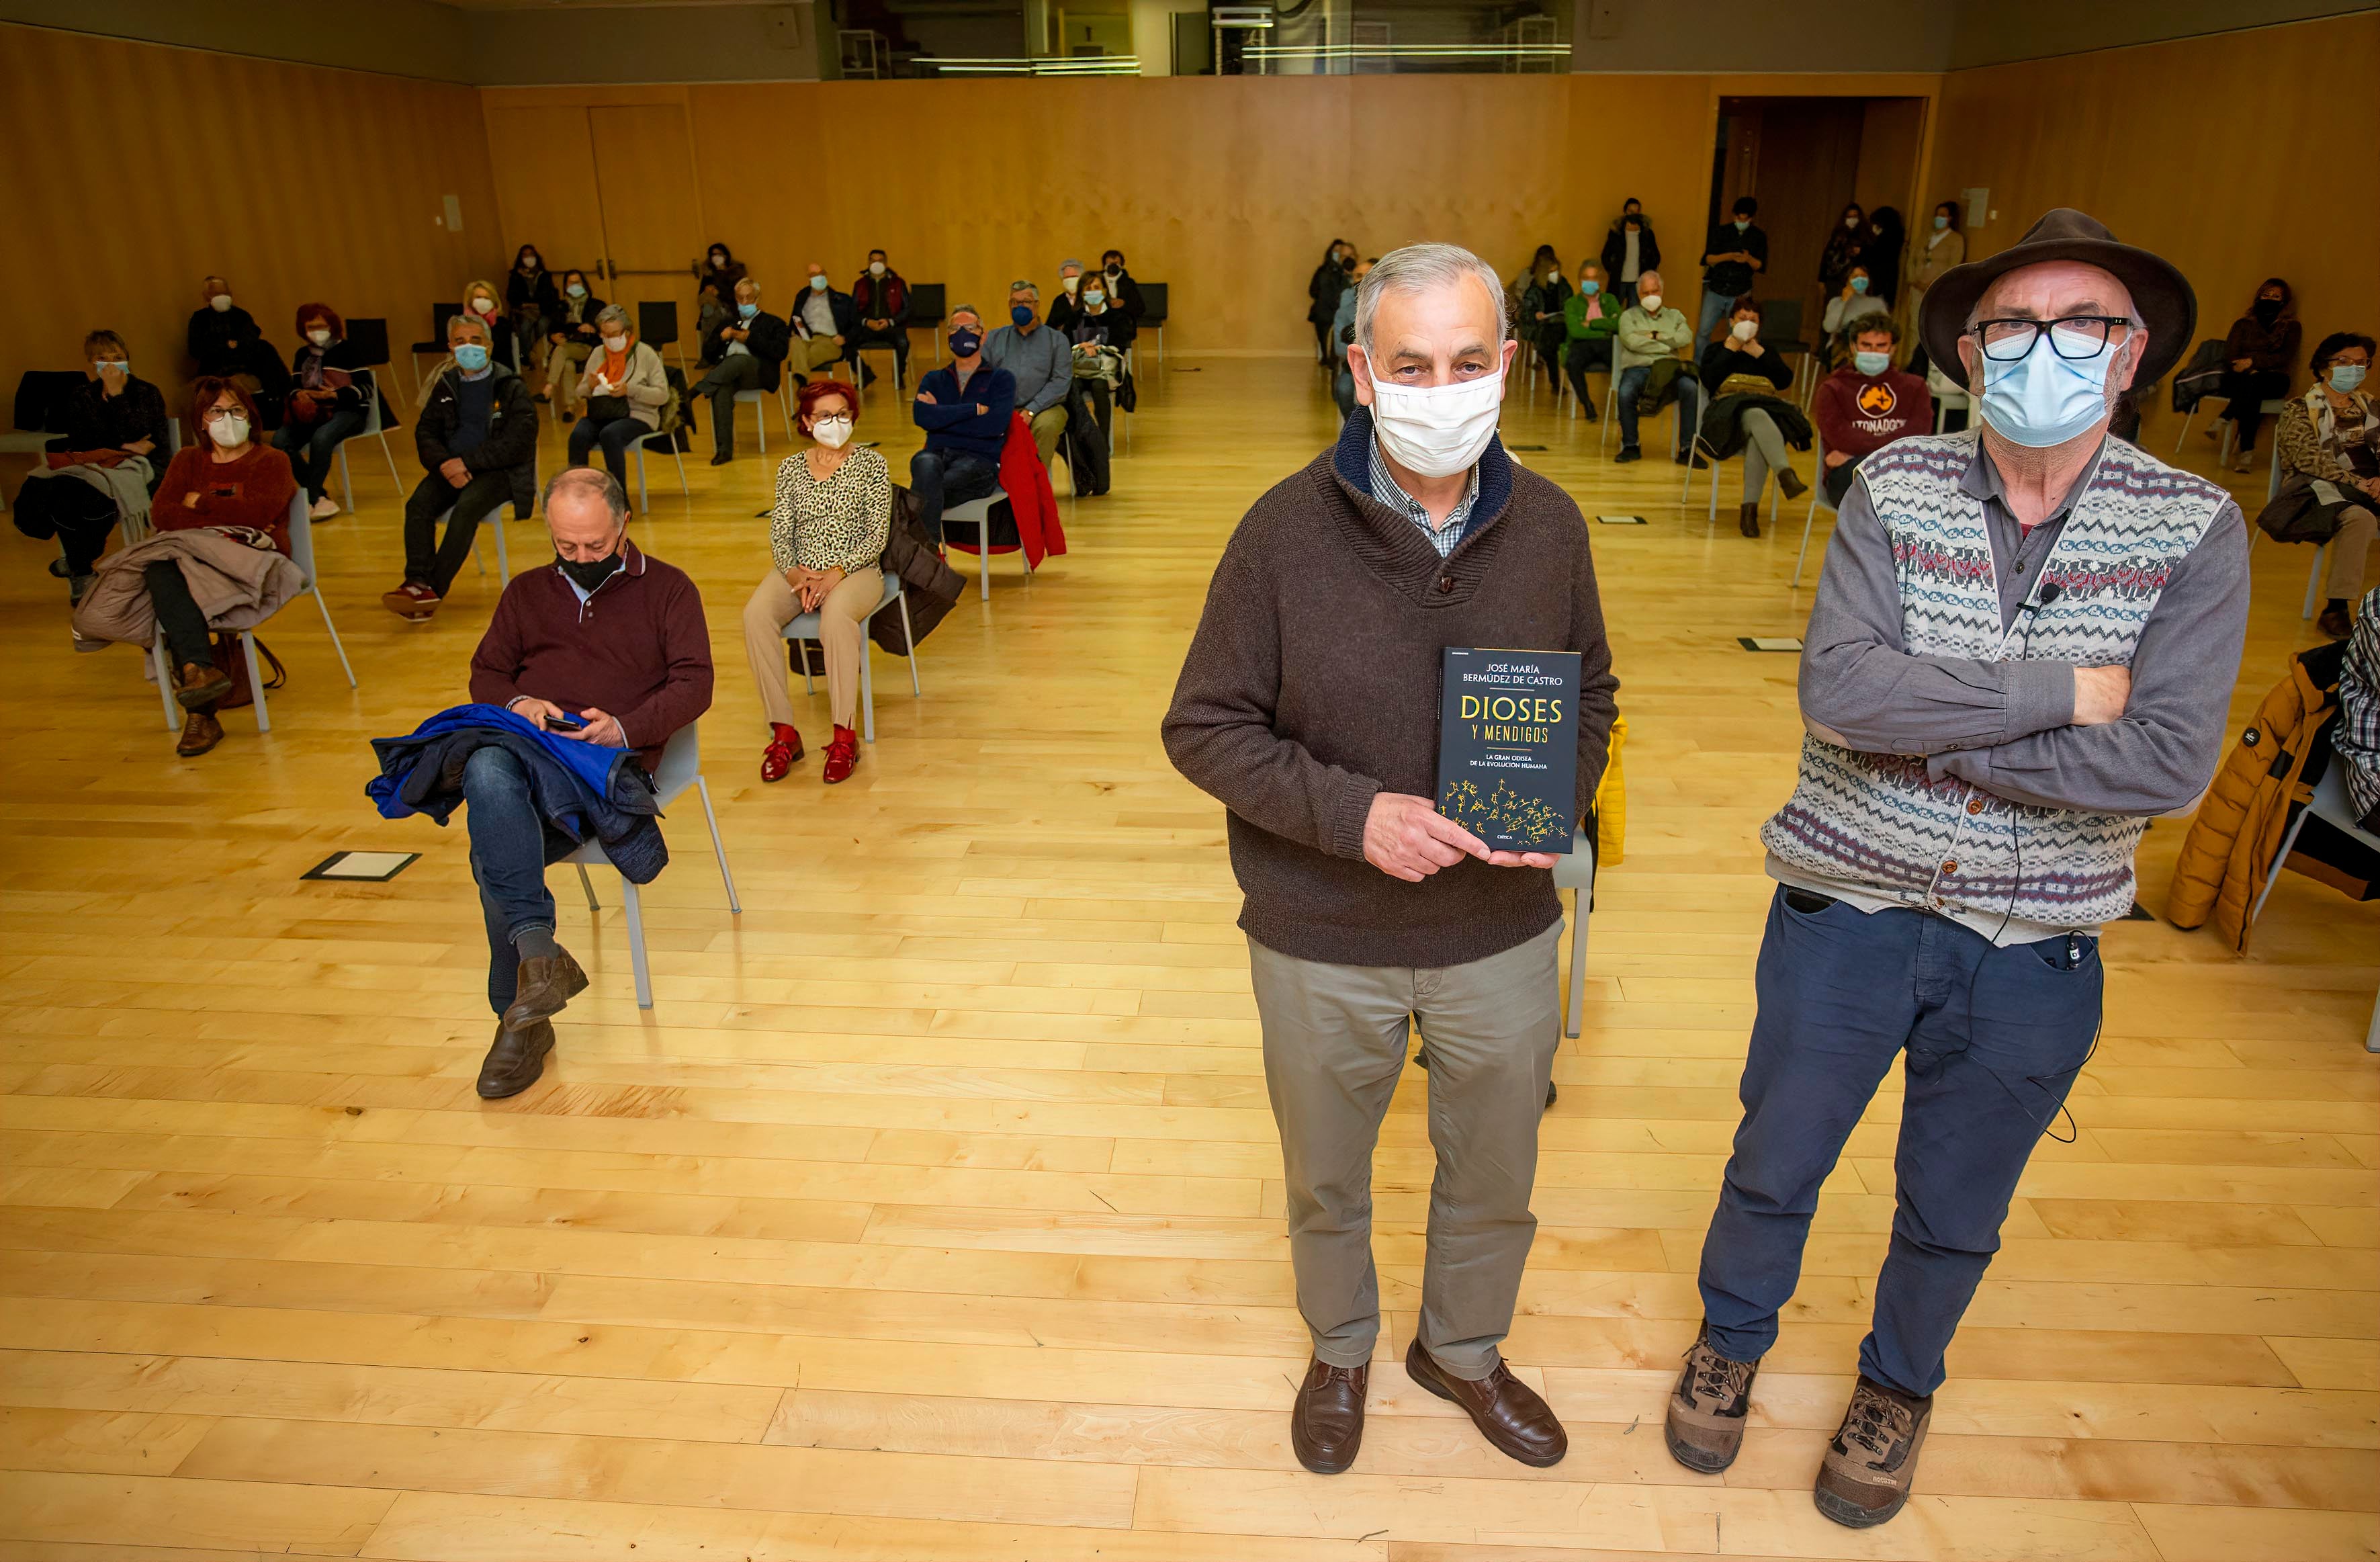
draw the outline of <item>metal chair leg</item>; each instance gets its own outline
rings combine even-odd
[[[2272,860],[2265,881],[2251,910],[2249,921],[2252,926],[2260,918],[2262,909],[2276,884],[2306,819],[2312,812],[2311,801],[2301,806]]]
[[[1574,900],[1572,915],[1571,975],[1565,1033],[1570,1038],[1579,1037],[1583,1025],[1584,988],[1588,944],[1588,893],[1581,887],[1573,891]]]
[[[922,690],[919,681],[916,657],[916,637],[912,628],[906,606],[905,592],[895,600],[899,604],[905,634],[905,642],[908,648],[906,655],[913,685],[913,696],[921,698]]]
[[[2309,619],[2313,616],[2323,573],[2325,558],[2330,544],[2327,541],[2318,543],[2308,579],[2305,596],[2301,610],[2301,619]]]
[[[594,914],[601,909],[585,865],[577,864],[577,871],[590,914]]]
[[[624,876],[622,882],[624,896],[624,909],[627,925],[638,1007],[649,1010],[653,1007],[651,984],[638,886]]]
[[[173,695],[168,656],[162,630],[153,639],[151,653],[164,710],[166,730],[178,733],[181,724],[176,715],[176,703]]]
[[[260,658],[257,653],[252,631],[242,630],[239,639],[246,663],[250,690],[260,733],[270,732],[270,725],[265,689],[259,665]]]
[[[707,782],[698,773],[694,780],[702,801],[723,885],[732,914],[740,914],[740,906],[724,850]]]
[[[322,613],[329,635],[352,689],[358,688],[357,679],[327,608],[327,603],[317,583],[308,587],[309,592],[314,597]]]

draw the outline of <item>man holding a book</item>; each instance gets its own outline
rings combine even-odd
[[[1293,1446],[1308,1470],[1334,1474],[1355,1460],[1379,1315],[1370,1243],[1371,1156],[1416,1022],[1429,1051],[1429,1133],[1437,1154],[1418,1327],[1403,1365],[1417,1385],[1461,1406],[1495,1446],[1525,1464],[1550,1466],[1567,1451],[1563,1428],[1500,1356],[1532,1238],[1536,1129],[1560,1031],[1559,905],[1548,871],[1593,798],[1605,763],[1616,687],[1583,518],[1560,489],[1512,463],[1494,435],[1512,353],[1496,273],[1463,249],[1423,243],[1384,255],[1361,285],[1350,358],[1358,404],[1335,445],[1257,500],[1225,549],[1162,731],[1170,758],[1190,780],[1224,803],[1262,1029],[1269,1091],[1282,1141],[1293,1264],[1314,1354],[1292,1410]],[[1451,652],[1501,647],[1491,709],[1458,756],[1441,755],[1441,688],[1458,674]],[[1491,807],[1502,849],[1440,812],[1441,768],[1452,762],[1518,799]],[[1547,737],[1570,743],[1570,793],[1547,806]]]

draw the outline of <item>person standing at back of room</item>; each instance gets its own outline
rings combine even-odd
[[[1357,1458],[1380,1316],[1370,1231],[1372,1153],[1416,1020],[1429,1051],[1430,1137],[1437,1154],[1420,1312],[1403,1366],[1416,1385],[1459,1405],[1498,1450],[1532,1467],[1558,1463],[1568,1446],[1560,1422],[1501,1357],[1536,1225],[1530,1207],[1539,1119],[1560,1029],[1556,951],[1561,918],[1546,855],[1496,852],[1434,808],[1442,653],[1447,646],[1524,646],[1580,653],[1575,819],[1588,812],[1605,765],[1616,689],[1585,525],[1566,494],[1512,461],[1495,436],[1512,341],[1498,276],[1483,261],[1454,245],[1419,244],[1385,254],[1363,282],[1350,358],[1360,402],[1333,447],[1261,497],[1227,543],[1162,728],[1167,753],[1184,776],[1223,803],[1262,1031],[1267,1082],[1283,1151],[1292,1262],[1313,1354],[1291,1410],[1291,1444],[1308,1470],[1343,1472]]]
[[[2226,492],[2107,434],[2119,393],[2165,374],[2192,342],[2195,299],[2179,270],[2079,212],[2058,209],[1989,260],[1951,270],[1928,288],[1921,324],[1938,366],[1978,395],[1981,430],[1903,439],[1865,458],[1840,511],[1805,636],[1798,694],[1806,729],[1794,794],[1761,830],[1775,891],[1755,971],[1757,1008],[1739,1092],[1744,1109],[1701,1257],[1704,1322],[1670,1397],[1665,1437],[1675,1458],[1699,1472],[1724,1470],[1740,1452],[1756,1372],[1794,1292],[1819,1191],[1888,1068],[1903,1059],[1893,1226],[1849,1406],[1815,1479],[1815,1504],[1831,1520],[1860,1529],[1889,1520],[1912,1493],[1951,1340],[1993,1256],[2017,1181],[2088,1059],[2103,1021],[2099,929],[2133,907],[2135,852],[2150,818],[2192,805],[2215,773],[2240,656],[2248,601],[2244,523]]]
[[[1730,221],[1711,226],[1700,263],[1705,267],[1700,317],[1694,336],[1694,351],[1712,339],[1716,327],[1731,313],[1735,300],[1750,295],[1757,275],[1766,270],[1768,250],[1767,235],[1754,221],[1759,206],[1756,199],[1746,194],[1734,201]]]
[[[1910,307],[1906,317],[1912,326],[1921,314],[1926,290],[1940,277],[1965,262],[1965,241],[1960,226],[1961,207],[1957,201],[1942,201],[1934,208],[1925,238],[1925,245],[1910,281]],[[1908,372],[1924,379],[1930,362],[1922,340],[1912,353]]]
[[[1621,215],[1615,219],[1603,243],[1599,257],[1606,277],[1606,289],[1615,295],[1619,308],[1623,309],[1634,304],[1638,282],[1644,273],[1659,270],[1659,248],[1651,225],[1645,219],[1640,202],[1632,196],[1624,201]]]
[[[1330,364],[1332,355],[1329,340],[1330,323],[1337,310],[1341,294],[1349,284],[1356,259],[1355,247],[1342,238],[1333,238],[1308,283],[1309,308],[1306,317],[1315,333],[1318,363]]]

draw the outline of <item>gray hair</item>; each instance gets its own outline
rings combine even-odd
[[[492,332],[486,321],[482,318],[468,312],[459,312],[448,318],[446,335],[451,345],[459,328],[477,329],[483,343],[492,343]]]
[[[600,311],[597,320],[597,324],[617,323],[625,327],[632,327],[631,318],[625,305],[612,302]]]
[[[1022,292],[1031,292],[1038,301],[1038,286],[1028,279],[1018,279],[1012,283],[1009,289],[1011,295]]]
[[[1368,356],[1373,350],[1373,324],[1381,297],[1389,292],[1417,293],[1455,285],[1466,277],[1477,280],[1491,301],[1497,322],[1495,346],[1500,349],[1510,335],[1502,282],[1493,268],[1471,251],[1454,244],[1421,243],[1395,249],[1379,258],[1359,286],[1354,321],[1355,339]]]
[[[549,481],[540,498],[540,508],[550,519],[554,499],[562,495],[585,495],[590,492],[603,500],[615,526],[625,526],[630,513],[624,488],[606,470],[591,467],[565,468]]]

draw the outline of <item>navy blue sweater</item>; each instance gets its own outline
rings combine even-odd
[[[962,391],[954,369],[946,365],[929,372],[920,379],[920,392],[933,396],[934,404],[912,401],[913,419],[927,433],[925,447],[928,451],[955,450],[974,454],[996,464],[1000,460],[1015,400],[1015,382],[1008,371],[979,365]],[[979,405],[988,409],[979,415],[975,409]]]

